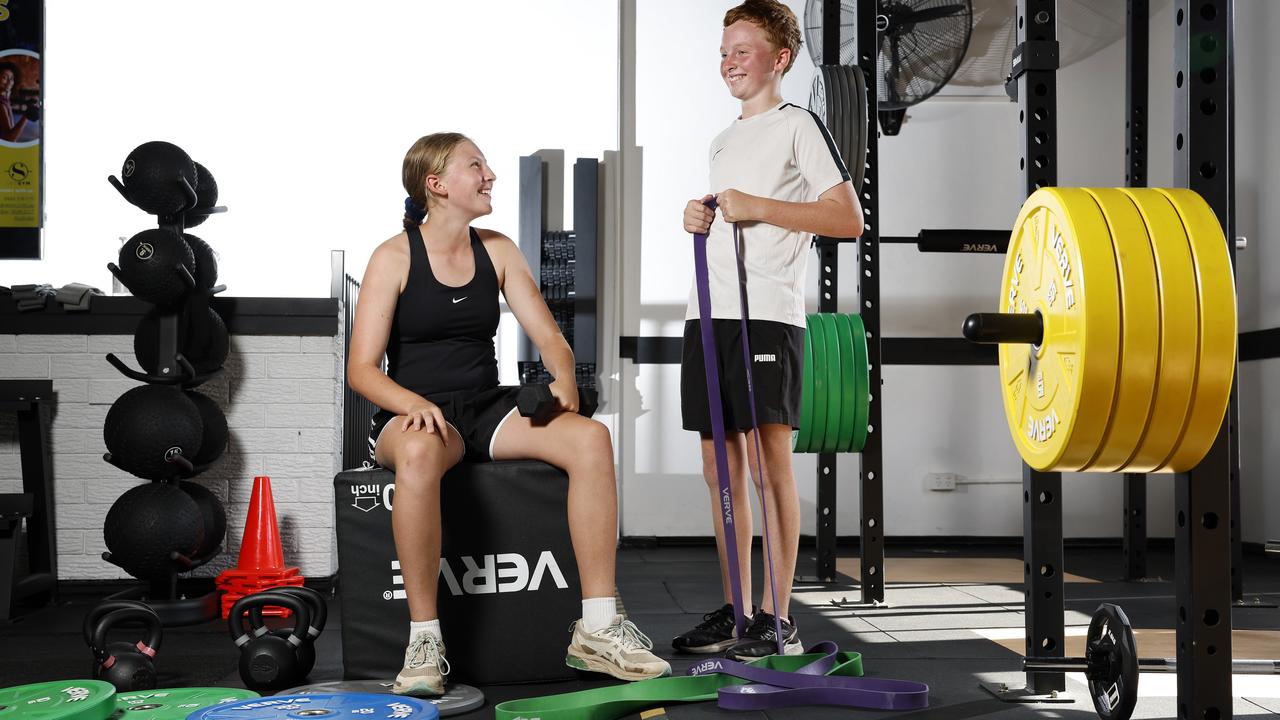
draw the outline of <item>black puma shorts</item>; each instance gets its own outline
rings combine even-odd
[[[756,405],[756,419],[760,425],[774,423],[799,428],[803,372],[805,328],[774,321],[748,320],[749,342],[752,358],[751,369]],[[747,392],[747,382],[741,339],[741,320],[712,320],[718,359],[717,367],[726,430],[744,432],[753,427]],[[708,398],[699,321],[690,319],[685,325],[681,366],[681,409],[684,429],[706,434],[711,432]]]

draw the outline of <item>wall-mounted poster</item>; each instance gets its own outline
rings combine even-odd
[[[42,208],[42,113],[44,0],[0,0],[0,258],[24,258],[37,259],[41,256]]]

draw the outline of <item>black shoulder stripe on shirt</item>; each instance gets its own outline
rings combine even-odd
[[[850,181],[851,177],[837,147],[823,121],[814,113],[810,110],[795,105],[791,103],[785,103],[782,107],[793,107],[804,111],[811,117],[819,129],[822,135],[825,140],[834,161],[839,169],[844,181]]]

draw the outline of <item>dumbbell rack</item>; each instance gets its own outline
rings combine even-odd
[[[212,373],[199,374],[179,349],[179,320],[184,315],[192,322],[201,322],[212,296],[226,289],[221,284],[209,289],[198,288],[194,277],[183,267],[179,267],[180,274],[188,289],[185,300],[173,307],[164,309],[159,315],[157,329],[157,375],[132,369],[111,352],[106,355],[107,362],[127,378],[146,383],[195,387],[210,378]],[[217,547],[201,557],[187,557],[176,552],[165,576],[150,579],[147,586],[128,589],[111,595],[107,599],[131,599],[144,601],[156,611],[165,626],[196,624],[220,616],[216,591],[189,598],[178,591],[178,574],[205,564],[221,551]],[[195,190],[183,180],[184,190],[188,200],[186,207],[175,214],[157,217],[158,227],[182,237],[186,228],[186,215],[198,212],[205,215],[226,212],[225,206],[196,210],[197,200]],[[192,477],[203,469],[193,466],[188,459],[179,454],[171,461],[175,465],[173,478],[159,482],[174,482]],[[112,175],[108,181],[127,200],[123,184]],[[117,279],[123,281],[116,266],[110,262],[107,267]],[[114,563],[109,552],[102,552],[103,560]],[[103,459],[114,465],[108,452]]]
[[[1234,387],[1226,416],[1208,455],[1191,472],[1175,474],[1175,566],[1178,716],[1230,718],[1232,710],[1231,675],[1231,604],[1239,589],[1239,571],[1237,393]],[[1233,0],[1175,0],[1175,184],[1195,190],[1210,204],[1222,225],[1234,260]],[[1023,465],[1026,656],[1063,657],[1064,638],[1062,474],[1036,471]],[[1026,192],[1057,184],[1056,113],[1058,55],[1055,0],[1018,0],[1014,71],[1022,130],[1022,162]],[[1132,186],[1145,185],[1148,0],[1127,0],[1127,88],[1126,180]],[[987,687],[1000,699],[1023,702],[1067,701],[1063,673],[1028,673],[1026,688]],[[1145,503],[1145,477],[1125,474],[1126,548],[1131,570],[1145,540],[1140,523]],[[1218,49],[1222,59],[1204,72],[1205,59]]]
[[[598,250],[600,173],[598,160],[578,158],[573,167],[572,187],[574,203],[572,230],[554,229],[563,227],[563,204],[562,185],[564,160],[562,151],[541,151],[519,159],[520,189],[519,244],[534,277],[538,280],[542,295],[575,355],[575,383],[580,387],[595,388],[598,352],[597,255]],[[521,327],[516,355],[521,385],[549,383],[553,380],[538,357],[536,348]]]

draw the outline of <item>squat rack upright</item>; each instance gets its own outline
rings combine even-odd
[[[1208,455],[1191,472],[1175,474],[1175,569],[1178,711],[1179,718],[1227,718],[1231,716],[1231,605],[1239,586],[1237,391],[1234,387],[1227,413]],[[1233,148],[1233,0],[1175,0],[1175,41],[1175,184],[1196,191],[1209,203],[1222,225],[1233,262],[1235,247]],[[1017,0],[1018,40],[1014,68],[1022,131],[1022,162],[1026,193],[1057,184],[1056,114],[1058,53],[1055,0]],[[1063,657],[1064,623],[1061,474],[1038,472],[1023,464],[1026,656]],[[1126,47],[1126,182],[1132,186],[1146,184],[1146,107],[1149,0],[1127,0]],[[1141,529],[1135,508],[1145,515],[1145,477],[1126,473],[1126,550]],[[1066,688],[1062,673],[1029,673],[1025,690],[1000,693],[1034,701],[1052,699]]]
[[[1233,387],[1229,408],[1212,448],[1196,469],[1175,475],[1175,567],[1179,718],[1231,717],[1231,605],[1242,596],[1239,494],[1238,391]],[[874,221],[878,217],[876,15],[879,4],[866,0],[857,3],[857,62],[866,79],[869,126],[864,185],[859,191],[867,228],[859,242],[859,310],[868,334],[872,429],[861,455],[861,596],[866,605],[884,600],[883,451],[880,404],[881,364],[995,364],[995,352],[954,338],[881,339],[878,247],[881,242],[921,242],[921,238],[880,237]],[[1176,0],[1174,10],[1175,185],[1195,190],[1210,204],[1222,225],[1233,262],[1235,254],[1234,179],[1234,9],[1232,0]],[[1018,0],[1014,71],[1021,126],[1021,166],[1026,194],[1057,183],[1057,0]],[[1023,464],[1026,655],[1061,658],[1064,638],[1062,474],[1041,473]],[[1149,0],[1126,0],[1126,184],[1146,186]],[[818,465],[816,576],[821,580],[834,579],[835,455],[821,454]],[[1128,578],[1145,576],[1145,475],[1125,474],[1124,545]],[[836,239],[819,238],[819,312],[835,312],[838,276]],[[1063,674],[1028,673],[1026,690],[998,693],[1028,701],[1055,699],[1066,688]],[[823,64],[839,64],[840,2],[823,2]]]

